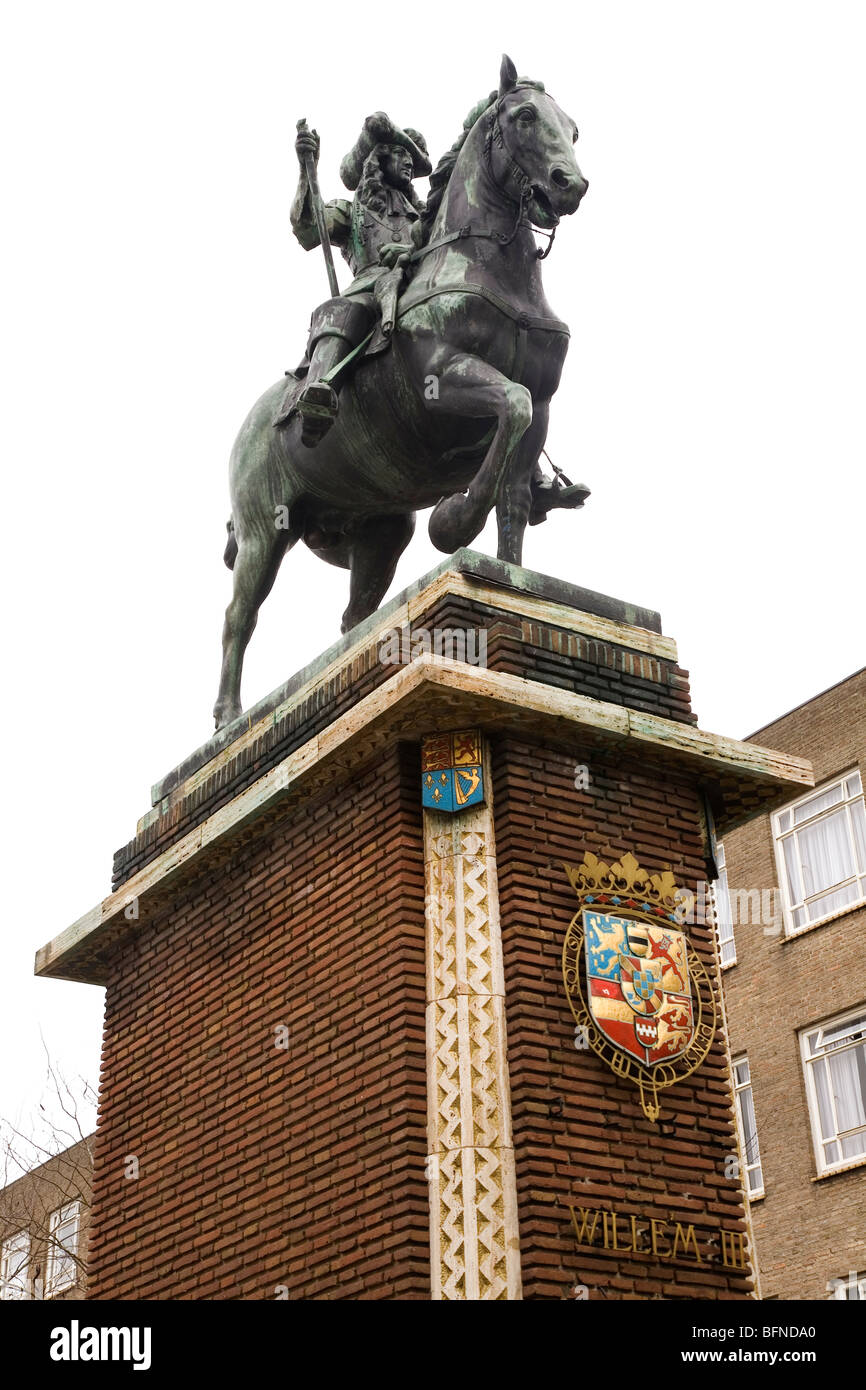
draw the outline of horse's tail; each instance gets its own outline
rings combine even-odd
[[[226,525],[228,536],[223,558],[226,566],[232,571],[238,554],[238,546],[235,534],[233,518],[230,518]]]

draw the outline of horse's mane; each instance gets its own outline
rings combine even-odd
[[[428,237],[461,149],[474,125],[483,113],[491,107],[498,97],[498,91],[494,91],[474,105],[464,121],[461,133],[450,149],[440,159],[429,180],[430,188],[425,211],[422,217],[422,227],[424,242]]]
[[[461,150],[471,130],[482,115],[493,106],[499,96],[498,90],[494,90],[487,97],[483,98],[472,108],[464,121],[461,133],[450,149],[440,159],[430,178],[430,190],[425,209],[422,215],[422,230],[424,242],[428,239],[443,197]],[[533,87],[544,92],[544,83],[520,79],[520,85]]]

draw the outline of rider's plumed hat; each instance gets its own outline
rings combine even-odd
[[[413,159],[414,177],[430,175],[432,168],[428,155],[426,142],[420,133],[410,128],[402,129],[395,125],[383,111],[366,118],[360,135],[352,149],[344,158],[340,167],[340,174],[343,182],[350,191],[356,190],[360,182],[365,161],[377,144],[399,145],[407,149]]]

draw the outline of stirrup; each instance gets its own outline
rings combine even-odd
[[[591,495],[590,489],[581,484],[562,484],[556,479],[545,479],[540,483],[532,483],[532,504],[529,517],[529,525],[537,525],[544,521],[549,511],[557,508],[574,509],[582,507],[587,497]]]
[[[338,411],[338,401],[337,394],[332,386],[325,381],[319,380],[308,384],[301,393],[294,407],[301,418],[302,424],[301,442],[308,447],[314,447],[328,431],[336,418]]]

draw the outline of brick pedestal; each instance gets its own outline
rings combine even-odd
[[[687,677],[655,614],[463,552],[391,603],[161,781],[133,840],[116,855],[113,894],[38,954],[37,973],[104,985],[106,1012],[92,1221],[90,1296],[99,1299],[393,1299],[562,1298],[749,1297],[743,1194],[727,1160],[736,1153],[724,1028],[697,1072],[665,1093],[658,1125],[644,1117],[635,1086],[578,1048],[560,969],[564,934],[577,906],[562,864],[633,853],[651,873],[668,869],[692,892],[706,875],[708,804],[722,830],[812,781],[801,760],[698,731],[689,706]],[[421,810],[419,745],[430,733],[479,728],[486,748],[486,802],[453,816]],[[435,635],[445,630],[485,634],[486,667],[439,654]],[[697,922],[686,929],[711,977],[718,975],[711,929]]]

